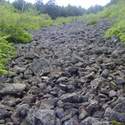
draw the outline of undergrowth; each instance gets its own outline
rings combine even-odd
[[[52,25],[53,21],[51,19],[48,15],[40,15],[34,12],[35,13],[27,12],[20,12],[15,9],[11,4],[7,3],[0,3],[0,75],[5,74],[8,72],[6,68],[6,65],[9,60],[13,57],[15,56],[16,50],[14,47],[14,43],[27,43],[31,41],[32,39],[32,35],[28,32],[30,31],[41,28],[42,27],[48,26]]]
[[[104,19],[105,18],[111,20],[113,24],[106,32],[105,35],[108,39],[109,38],[113,36],[115,36],[119,38],[121,40],[119,41],[125,42],[125,0],[118,0],[117,2],[111,5],[107,6],[102,10],[104,11],[99,12],[96,14],[90,14],[80,17],[81,20],[88,22],[88,24],[96,24],[100,19]]]

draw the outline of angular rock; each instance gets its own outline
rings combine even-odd
[[[59,85],[62,90],[68,92],[72,92],[76,89],[75,88],[73,85],[69,85],[61,83]]]
[[[0,107],[0,120],[2,120],[8,117],[10,117],[10,113],[5,109]]]
[[[84,96],[80,96],[76,94],[78,93],[73,93],[69,94],[63,94],[60,99],[64,102],[76,103],[80,103],[88,101],[88,98]]]
[[[17,83],[11,84],[7,83],[9,84],[5,83],[7,84],[0,85],[0,94],[6,95],[6,94],[10,95],[8,94],[15,94],[15,95],[19,93],[21,93],[26,89],[26,85],[25,84]]]
[[[29,105],[27,104],[21,104],[23,105],[19,104],[21,105],[17,105],[16,111],[16,115],[21,118],[25,118],[26,117],[29,110]]]
[[[77,119],[75,119],[71,118],[71,119],[65,122],[64,121],[64,125],[79,125],[79,123]]]
[[[109,92],[109,97],[115,97],[117,95],[116,91],[112,90]]]
[[[83,108],[81,107],[79,111],[79,119],[82,120],[88,115],[87,111]]]
[[[79,124],[81,125],[95,125],[98,121],[96,118],[90,117],[88,117]]]
[[[95,80],[91,81],[91,88],[93,89],[97,89],[102,82],[102,79],[100,78],[96,78]]]
[[[117,78],[116,80],[116,84],[120,86],[125,85],[125,79],[121,78]]]
[[[28,124],[29,125],[55,125],[56,123],[56,119],[55,114],[53,110],[46,110],[48,109],[43,110],[45,109],[41,110],[42,109],[37,110],[31,109],[33,110],[29,110],[31,111],[29,112],[27,117],[26,120]]]
[[[101,76],[102,74],[102,77],[107,78],[108,78],[109,74],[109,71],[110,70],[106,69],[102,72]]]

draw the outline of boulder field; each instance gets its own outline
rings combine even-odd
[[[125,45],[122,43],[114,36],[110,39],[104,38],[104,33],[106,29],[110,27],[111,23],[107,19],[99,22],[95,25],[89,25],[79,22],[68,24],[61,26],[53,26],[48,28],[44,28],[40,30],[33,32],[33,38],[32,42],[24,45],[20,44],[16,45],[17,47],[17,54],[16,58],[11,61],[8,66],[10,71],[9,75],[0,77],[0,125],[112,125],[113,120],[125,124]]]

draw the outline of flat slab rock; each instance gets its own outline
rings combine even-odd
[[[7,95],[16,94],[23,92],[23,90],[27,89],[26,88],[26,85],[24,84],[18,83],[8,84],[10,83],[5,83],[2,85],[0,85],[0,94],[6,95],[9,94]]]

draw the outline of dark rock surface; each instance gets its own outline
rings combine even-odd
[[[105,20],[99,22],[93,26],[85,24],[78,22],[57,27],[54,26],[49,28],[45,28],[41,30],[33,32],[33,41],[30,43],[24,45],[20,44],[17,45],[17,56],[8,66],[11,72],[8,76],[1,77],[0,83],[0,123],[7,125],[111,125],[111,122],[113,119],[119,122],[125,123],[125,57],[125,48],[123,44],[118,41],[114,41],[111,39],[107,39],[103,37],[104,31],[110,26],[110,22]]]

